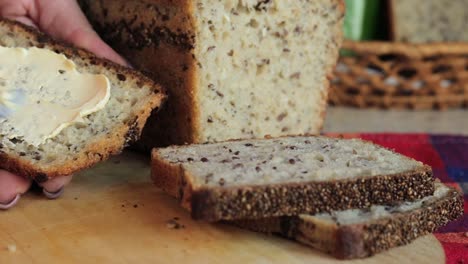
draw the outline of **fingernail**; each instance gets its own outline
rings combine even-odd
[[[49,199],[53,200],[58,198],[62,195],[64,191],[64,187],[63,187],[58,190],[59,191],[54,192],[50,192],[48,191],[44,188],[43,190],[43,194]]]
[[[0,203],[0,210],[7,210],[13,207],[17,204],[20,199],[21,195],[19,194],[17,194],[15,198],[10,202],[8,204],[4,204]]]

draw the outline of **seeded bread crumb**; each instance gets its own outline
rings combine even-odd
[[[78,71],[95,74],[105,74],[111,82],[111,96],[104,109],[84,117],[85,123],[75,124],[62,130],[57,136],[36,147],[30,145],[18,138],[9,139],[4,135],[0,135],[0,167],[16,174],[31,178],[41,182],[53,177],[71,174],[105,159],[110,155],[119,153],[124,147],[138,138],[145,123],[152,110],[159,108],[165,96],[161,88],[150,79],[137,72],[103,59],[97,57],[88,52],[53,40],[44,34],[32,28],[7,20],[0,20],[0,45],[7,47],[36,47],[49,49],[58,53],[63,54],[77,65]]]
[[[180,1],[126,0],[80,0],[82,6],[97,31],[116,49],[123,54],[136,66],[146,71],[168,89],[169,99],[167,106],[156,118],[151,118],[142,135],[141,146],[149,150],[153,147],[174,144],[214,142],[244,138],[262,138],[266,135],[277,136],[319,133],[323,122],[330,76],[338,56],[338,51],[342,41],[342,22],[344,14],[344,3],[340,0],[289,1],[239,0],[214,1],[210,0]]]
[[[416,43],[453,42],[464,42],[468,41],[468,31],[465,29],[468,22],[468,0],[462,0],[390,0],[389,2],[391,13],[391,26],[393,33],[393,38],[397,41]]]
[[[176,146],[153,150],[152,177],[156,185],[171,195],[181,200],[182,206],[190,210],[194,218],[210,221],[238,219],[254,219],[272,216],[297,215],[303,213],[315,213],[353,208],[365,208],[376,203],[390,204],[398,201],[418,199],[433,193],[434,189],[431,168],[419,162],[370,143],[354,139],[337,139],[322,137],[285,137],[281,138],[257,140],[242,140],[229,142],[198,145]]]
[[[260,232],[278,234],[333,255],[341,259],[361,258],[371,256],[391,248],[408,244],[417,238],[430,233],[463,215],[463,199],[460,193],[439,183],[436,187],[435,194],[413,202],[406,202],[394,206],[374,205],[367,210],[359,209],[354,209],[314,215],[305,215],[264,219],[252,221],[237,221],[231,223],[237,226]]]

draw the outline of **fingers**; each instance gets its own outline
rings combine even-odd
[[[39,184],[43,189],[43,193],[47,198],[52,199],[56,199],[61,196],[64,190],[64,187],[69,184],[72,179],[72,176],[62,176],[53,179],[41,184]]]
[[[18,201],[21,195],[25,193],[29,189],[31,185],[31,180],[26,179],[13,174],[4,170],[0,170],[0,209],[4,210],[13,207]]]
[[[17,21],[21,23],[32,27],[37,28],[36,24],[30,19],[26,17],[6,17],[6,18]]]
[[[108,59],[124,66],[128,66],[127,62],[111,48],[105,43],[102,41],[95,31],[90,28],[82,27],[83,28],[78,28],[73,31],[69,32],[65,40],[70,43],[72,43],[79,47],[83,48],[101,57]]]
[[[13,207],[17,204],[21,197],[20,193],[19,195],[18,193],[11,201],[4,204],[2,203],[0,203],[0,210],[7,210]]]
[[[36,3],[36,10],[30,12],[33,20],[38,24],[39,28],[47,32],[53,36],[68,42],[92,52],[101,57],[103,57],[123,65],[127,65],[126,61],[104,42],[102,40],[92,28],[75,0],[50,0],[48,1],[32,1]]]
[[[6,210],[11,208],[16,205],[20,198],[22,194],[26,193],[31,186],[32,181],[16,175],[4,170],[0,170],[0,210]],[[65,186],[69,184],[72,179],[72,176],[61,176],[48,181],[41,184],[39,184],[43,189],[43,193],[47,198],[52,199],[56,199],[62,195]]]
[[[27,2],[31,2],[28,0],[18,0],[14,1],[4,0],[0,0],[0,16],[8,19],[17,21],[30,26],[36,27],[36,24],[32,21],[30,17],[28,17],[28,11],[30,4]]]
[[[85,49],[97,55],[126,66],[129,66],[127,62],[103,41],[92,28],[78,5],[76,0],[49,0],[45,1],[23,0],[0,0],[0,16],[10,19],[15,20],[27,25],[37,27],[54,37],[63,40],[81,48]]]

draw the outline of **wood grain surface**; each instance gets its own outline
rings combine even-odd
[[[54,201],[47,200],[37,193],[30,193],[24,196],[17,207],[7,212],[0,212],[0,263],[45,263],[49,264],[78,263],[275,263],[348,263],[348,261],[338,261],[310,248],[280,238],[258,234],[221,224],[208,224],[191,220],[186,212],[178,206],[177,202],[163,193],[152,185],[149,180],[149,160],[134,153],[125,153],[76,176],[62,198]],[[432,236],[426,236],[405,247],[400,247],[364,260],[349,261],[349,263],[445,263],[444,253],[438,241]]]

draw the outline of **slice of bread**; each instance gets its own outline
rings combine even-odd
[[[276,139],[246,140],[198,145],[176,146],[154,150],[152,154],[152,178],[156,185],[171,195],[181,200],[182,206],[190,210],[193,218],[210,221],[240,219],[254,219],[275,216],[297,215],[303,213],[315,213],[353,208],[365,208],[375,204],[390,204],[399,201],[418,199],[433,193],[434,188],[431,168],[419,162],[370,143],[354,139],[338,139],[323,137],[285,137]]]
[[[68,175],[106,159],[109,155],[119,153],[123,147],[138,138],[145,123],[152,110],[158,108],[166,96],[158,85],[148,78],[135,71],[103,59],[98,58],[89,52],[55,41],[34,29],[12,21],[0,20],[0,45],[6,47],[36,47],[48,49],[64,55],[76,64],[79,72],[105,75],[111,83],[111,97],[103,109],[84,117],[84,123],[77,123],[66,128],[56,136],[36,147],[18,138],[9,139],[7,135],[0,135],[0,167],[4,169],[22,176],[29,177],[41,182],[57,176]]]
[[[392,32],[393,40],[398,41],[416,43],[451,42],[468,42],[468,32],[465,27],[468,22],[468,0],[462,0],[389,0],[390,22],[390,28]]]
[[[255,231],[278,234],[333,255],[338,258],[342,259],[361,258],[371,256],[394,247],[405,245],[420,237],[430,233],[463,215],[463,199],[460,193],[438,182],[434,195],[412,202],[406,202],[393,206],[374,205],[369,210],[353,209],[313,215],[302,215],[291,217],[281,217],[251,221],[251,220],[233,222],[235,225]]]
[[[121,0],[79,0],[97,32],[135,66],[146,71],[168,89],[169,97],[167,106],[158,116],[150,119],[143,132],[141,145],[149,150],[154,146],[189,143],[219,142],[231,139],[262,138],[266,135],[277,136],[305,134],[315,134],[320,131],[324,118],[329,82],[342,40],[342,22],[344,14],[344,4],[342,0],[290,1],[238,0],[200,0],[168,1],[140,0],[131,1]]]

